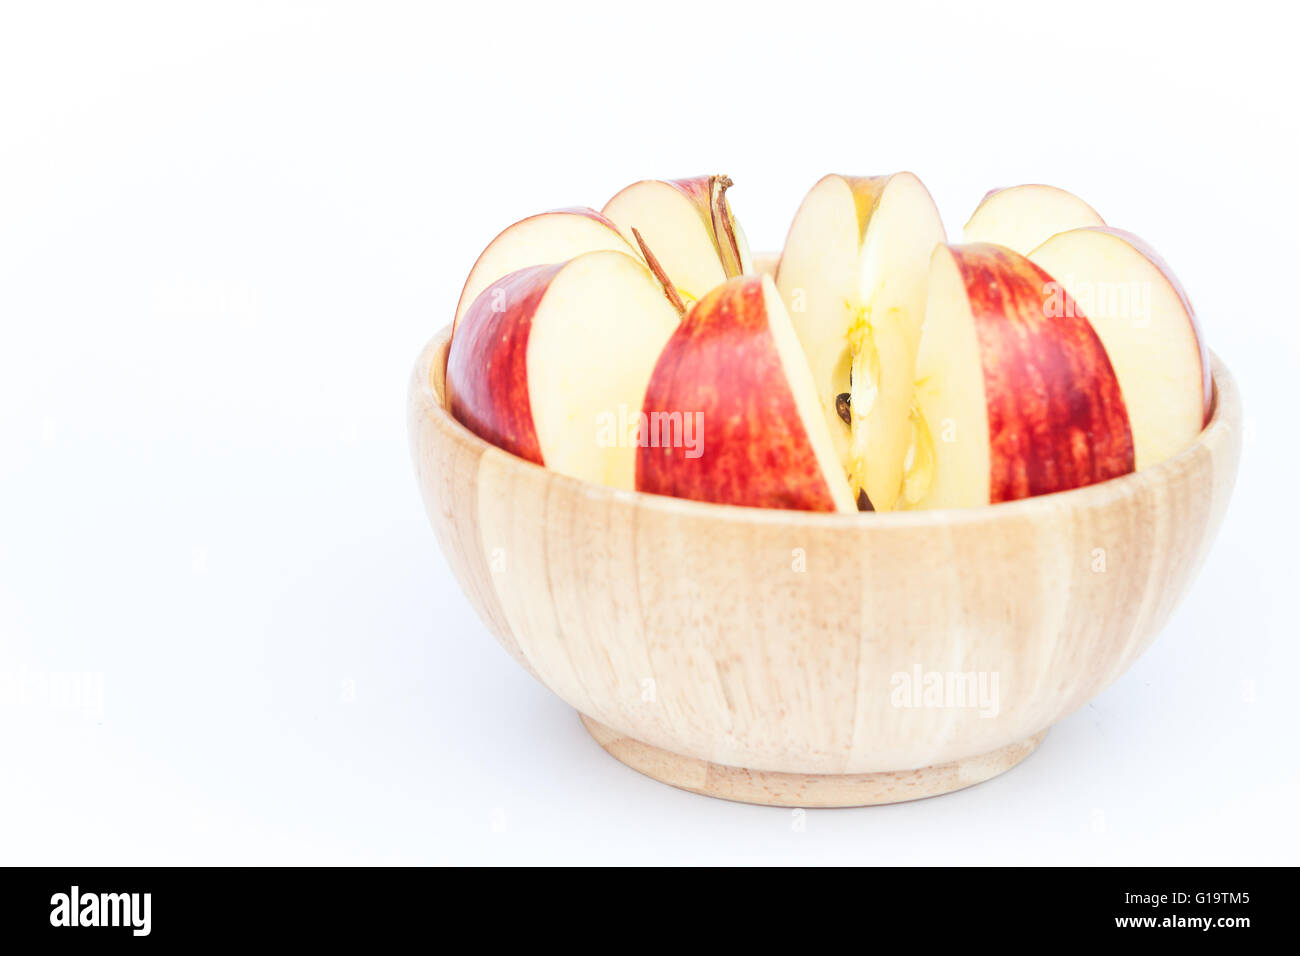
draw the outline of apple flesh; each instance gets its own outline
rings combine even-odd
[[[746,276],[729,280],[698,301],[664,347],[650,377],[643,408],[647,439],[637,451],[637,490],[723,504],[803,510],[852,512],[857,510],[828,432],[813,380],[789,317],[769,276]],[[693,444],[675,439],[693,433]]]
[[[1057,233],[1081,227],[1106,225],[1101,217],[1082,199],[1060,188],[1038,184],[1029,184],[993,190],[986,195],[963,228],[964,243],[996,243],[1024,255]]]
[[[946,238],[939,214],[925,186],[910,172],[878,177],[825,176],[807,195],[794,218],[779,265],[776,282],[808,360],[816,384],[822,413],[854,496],[878,511],[893,510],[900,494],[911,431],[915,360],[923,322],[931,251]]]
[[[776,280],[780,257],[778,253],[753,253],[751,273],[755,275],[766,275]]]
[[[636,183],[617,193],[603,208],[602,214],[616,225],[630,244],[640,247],[633,233],[635,229],[663,266],[664,271],[687,302],[695,302],[727,279],[754,271],[749,249],[743,232],[735,220],[724,194],[732,181],[724,176],[703,176],[671,181],[648,180]]]
[[[447,359],[446,384],[449,412],[476,435],[515,455],[567,475],[628,490],[635,486],[636,444],[624,423],[635,423],[655,361],[680,320],[659,283],[640,260],[622,252],[600,251],[583,254],[563,263],[530,266],[502,277],[476,297],[453,335]]]
[[[1050,302],[1053,279],[1036,264],[1000,245],[939,246],[932,255],[925,325],[917,361],[917,435],[907,478],[908,503],[919,508],[969,507],[1061,491],[1101,481],[1134,471],[1134,449],[1128,414],[1118,380],[1097,333],[1071,301],[1059,316]]]
[[[1191,444],[1207,422],[1211,409],[1212,386],[1208,354],[1195,314],[1183,288],[1168,266],[1144,241],[1129,233],[1106,227],[1090,227],[1058,233],[1031,252],[1029,258],[1060,282],[1063,291],[1087,316],[1104,345],[1116,373],[1132,425],[1137,466],[1139,470],[1173,456]]]
[[[476,298],[490,285],[506,275],[526,267],[565,262],[586,252],[612,250],[635,256],[635,250],[607,218],[591,208],[575,207],[542,213],[513,224],[498,235],[479,256],[466,280],[455,314],[453,331]]]

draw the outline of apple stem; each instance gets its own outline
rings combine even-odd
[[[663,288],[666,296],[681,318],[685,318],[687,309],[677,289],[669,279],[658,260],[651,251],[638,230],[634,226],[631,230],[650,269]]]
[[[738,242],[735,232],[733,219],[725,199],[725,191],[735,183],[726,175],[711,176],[710,189],[710,201],[715,233],[727,277],[732,278],[743,274],[743,266]]]

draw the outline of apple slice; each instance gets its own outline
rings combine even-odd
[[[780,257],[779,253],[762,252],[753,254],[751,274],[758,275],[766,275],[776,280]]]
[[[646,392],[641,446],[637,458],[638,490],[724,504],[803,510],[853,512],[857,509],[834,451],[813,379],[788,316],[770,277],[748,276],[731,279],[698,301],[660,353]]]
[[[817,388],[822,412],[853,494],[864,506],[883,511],[892,510],[900,492],[904,462],[911,435],[909,416],[913,398],[915,357],[924,316],[927,278],[931,251],[946,238],[939,214],[925,186],[911,172],[879,177],[825,176],[809,191],[792,222],[775,280],[808,360]]]
[[[635,250],[607,218],[590,208],[575,207],[538,214],[515,223],[499,234],[480,255],[467,278],[455,314],[453,332],[467,310],[482,291],[503,276],[529,266],[564,262],[589,251],[610,250],[636,255]]]
[[[1082,199],[1062,189],[1048,185],[1030,184],[991,190],[982,200],[964,227],[962,240],[966,243],[994,243],[1002,245],[1024,255],[1058,232],[1088,226],[1105,226],[1103,219]]]
[[[511,453],[567,475],[626,489],[634,488],[636,452],[635,435],[624,423],[636,423],[654,361],[680,321],[662,286],[640,260],[622,252],[602,251],[583,254],[565,263],[531,266],[511,273],[486,288],[465,313],[449,349],[446,374],[448,406],[453,416],[477,435]]]
[[[1030,254],[1030,258],[1060,283],[1064,293],[1087,316],[1104,345],[1118,379],[1131,422],[1138,470],[1177,454],[1193,442],[1209,418],[1212,387],[1208,353],[1195,314],[1183,288],[1167,265],[1143,240],[1127,232],[1107,227],[1088,227],[1055,234]]]
[[[667,275],[688,301],[695,302],[726,279],[753,271],[749,248],[743,232],[735,220],[724,193],[733,183],[726,176],[703,176],[673,181],[646,180],[636,183],[617,193],[603,208],[602,213],[617,226],[631,245],[639,246],[632,230],[636,229],[658,257]]]
[[[1052,277],[1024,257],[998,245],[939,246],[931,260],[926,318],[917,363],[916,441],[904,489],[909,503],[920,508],[966,507],[1040,495],[1090,484],[1133,471],[1134,455],[1129,420],[1118,381],[1098,335],[1071,301],[1059,316],[1049,307]]]

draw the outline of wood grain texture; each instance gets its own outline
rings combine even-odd
[[[672,755],[752,773],[857,775],[940,767],[1024,746],[1112,683],[1152,641],[1190,585],[1224,516],[1235,478],[1241,439],[1241,404],[1230,373],[1215,361],[1216,405],[1212,420],[1192,448],[1147,470],[1073,491],[974,509],[846,515],[728,507],[600,487],[555,474],[488,445],[453,420],[442,405],[448,329],[423,350],[410,385],[409,426],[419,486],[440,545],[473,606],[512,657],[614,740],[626,738]],[[899,706],[897,676],[921,672],[997,675],[997,712],[962,706]],[[732,781],[718,795],[764,802]]]
[[[926,798],[960,790],[997,776],[1024,760],[1035,750],[1045,733],[987,754],[922,769],[859,774],[809,774],[760,771],[711,763],[658,749],[622,735],[580,714],[583,725],[606,752],[637,772],[683,790],[728,800],[773,806],[812,808],[856,807],[888,804]]]

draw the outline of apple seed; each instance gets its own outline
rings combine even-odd
[[[836,399],[836,409],[839,416],[846,425],[851,425],[851,398],[850,393],[846,392],[838,395]]]

